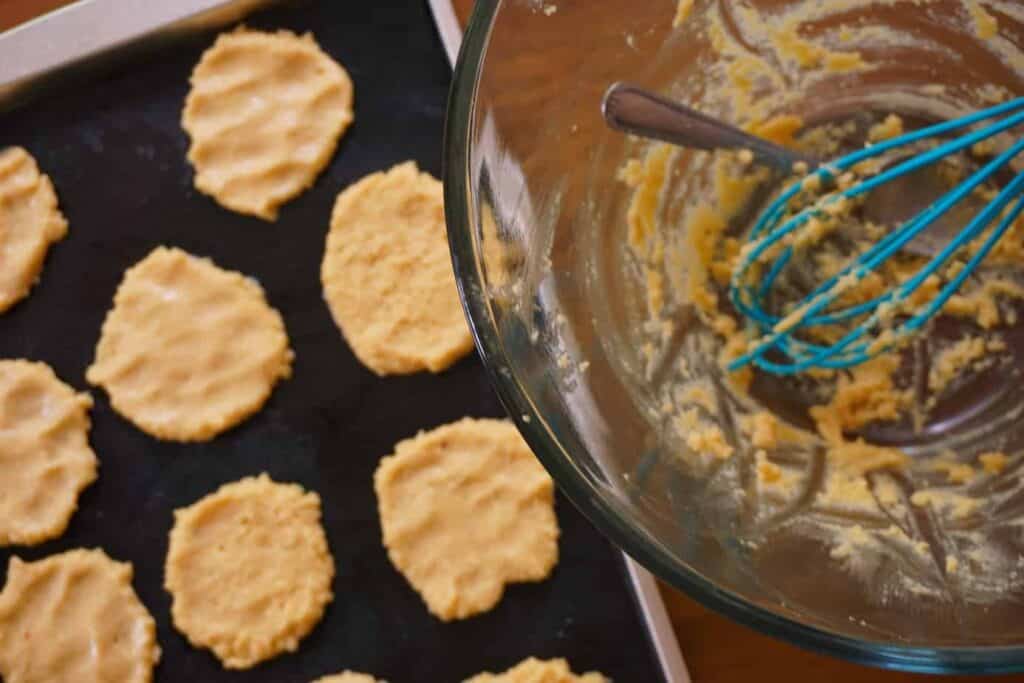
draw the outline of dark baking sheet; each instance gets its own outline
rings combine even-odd
[[[319,266],[330,209],[338,191],[361,176],[410,158],[435,175],[440,175],[442,125],[450,71],[424,5],[418,0],[367,1],[325,0],[282,7],[250,17],[249,26],[313,31],[321,45],[347,67],[356,85],[356,119],[330,166],[312,190],[284,208],[275,225],[228,213],[194,190],[179,118],[191,68],[214,37],[206,33],[0,116],[0,146],[25,145],[54,182],[70,226],[70,236],[52,250],[40,284],[26,300],[0,318],[0,358],[23,357],[50,363],[62,379],[81,390],[100,326],[123,271],[159,244],[174,245],[260,279],[270,301],[284,316],[296,358],[293,378],[279,385],[265,409],[238,428],[204,445],[158,443],[114,414],[104,394],[96,390],[91,442],[101,461],[100,480],[85,492],[67,534],[52,543],[13,551],[29,560],[74,547],[101,547],[114,558],[134,562],[136,590],[157,621],[163,660],[156,673],[157,681],[236,681],[300,683],[350,667],[399,683],[459,681],[482,670],[501,670],[528,656],[567,657],[576,670],[599,669],[619,682],[660,680],[615,551],[562,497],[557,503],[562,532],[561,559],[551,581],[512,587],[494,612],[456,624],[435,621],[389,562],[381,545],[371,480],[376,463],[397,440],[462,416],[501,416],[503,412],[475,355],[443,374],[379,379],[360,366],[341,339],[320,296]],[[321,493],[324,521],[337,567],[335,599],[322,622],[297,651],[245,672],[226,672],[210,653],[191,648],[171,626],[162,567],[173,512],[227,482],[264,471]],[[0,580],[4,579],[11,549],[0,549]]]

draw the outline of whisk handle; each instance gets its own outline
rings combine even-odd
[[[606,92],[602,101],[602,113],[608,125],[614,129],[643,137],[650,138],[689,148],[710,151],[718,149],[748,149],[753,153],[755,160],[787,172],[798,162],[805,162],[811,170],[819,165],[816,159],[793,151],[751,134],[688,107],[636,86],[620,82],[612,85]]]

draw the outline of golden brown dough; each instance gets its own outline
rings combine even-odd
[[[104,324],[93,364],[87,369],[86,380],[107,390],[114,409],[145,432],[162,439],[181,441],[205,441],[232,427],[261,409],[277,381],[290,376],[292,355],[281,315],[269,306],[260,285],[241,274],[220,269],[212,261],[190,255],[182,250],[160,247],[126,272]]]
[[[334,208],[321,271],[325,299],[339,328],[359,360],[378,375],[414,373],[425,369],[435,373],[444,370],[472,349],[472,339],[459,301],[447,243],[441,183],[428,174],[419,172],[414,162],[406,162],[385,173],[373,173],[340,193]]]
[[[196,170],[195,185],[227,209],[275,221],[279,207],[312,185],[333,154],[339,138],[352,122],[353,85],[346,71],[317,45],[310,33],[302,36],[286,31],[267,33],[240,29],[222,35],[204,54],[190,77],[191,87],[182,116],[183,127],[192,139],[188,157]]]
[[[468,680],[464,683],[607,683],[608,679],[596,672],[591,672],[580,675],[573,674],[569,668],[568,663],[563,659],[559,659],[544,661],[534,658],[530,658],[502,674],[482,673]]]
[[[39,171],[36,161],[21,147],[0,150],[0,314],[29,294],[30,289],[39,278],[49,246],[67,235],[67,222],[58,207],[57,197],[50,179]]]
[[[6,683],[149,683],[160,656],[154,620],[139,600],[132,587],[133,565],[113,561],[101,551],[78,549],[51,556],[36,562],[26,563],[15,557],[10,560],[6,585],[0,595],[0,674]]]
[[[431,613],[445,621],[465,618],[491,609],[500,601],[507,583],[544,580],[557,563],[559,531],[554,511],[553,482],[512,424],[506,421],[466,419],[421,434],[396,444],[395,454],[382,459],[374,477],[384,541],[393,564],[420,594]]]
[[[97,460],[87,440],[90,423],[88,413],[93,401],[87,394],[79,394],[58,379],[48,365],[21,360],[1,360],[0,365],[0,546],[12,544],[34,545],[63,534],[76,507],[79,493],[97,478]]]
[[[320,678],[312,683],[385,683],[376,679],[370,675],[347,671],[341,673]]]
[[[228,484],[190,506],[176,511],[165,568],[165,586],[173,597],[172,614],[174,625],[195,646],[212,650],[227,669],[246,669],[284,652],[292,652],[320,620],[328,603],[333,599],[331,585],[334,575],[334,564],[321,523],[320,496],[304,491],[299,485],[275,483],[265,474]]]

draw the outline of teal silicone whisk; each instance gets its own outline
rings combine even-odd
[[[918,334],[972,275],[1024,210],[1024,173],[1017,174],[907,280],[861,303],[833,306],[844,293],[850,291],[979,188],[989,182],[1024,151],[1024,139],[1017,141],[913,217],[901,223],[779,315],[769,312],[767,302],[778,279],[795,254],[793,239],[844,202],[854,201],[895,180],[933,164],[1024,123],[1024,97],[959,118],[933,125],[872,145],[822,165],[809,164],[807,177],[792,184],[761,214],[742,249],[729,286],[731,304],[748,320],[752,340],[746,352],[728,365],[731,371],[752,364],[776,375],[791,375],[815,368],[840,369],[858,365]],[[761,160],[787,169],[801,160],[797,155],[678,104],[629,86],[615,85],[605,97],[605,114],[611,126],[634,133],[700,149],[747,148]],[[841,176],[896,149],[934,140],[936,144],[872,175],[861,176],[841,187],[836,186]],[[930,276],[943,271],[962,248],[986,234],[980,245],[930,300],[910,303],[913,296]],[[833,344],[808,341],[815,327],[849,325]],[[805,207],[797,206],[808,179],[830,190]],[[953,132],[961,136],[939,141]],[[726,135],[724,145],[716,136]]]

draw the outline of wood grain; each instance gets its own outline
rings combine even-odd
[[[4,31],[28,20],[69,3],[71,0],[0,0],[0,32]]]
[[[461,24],[465,27],[468,23],[469,17],[472,11],[474,0],[453,0],[453,4]]]
[[[755,680],[761,683],[789,683],[796,680],[821,680],[830,683],[862,683],[866,680],[878,683],[914,683],[937,680],[931,677],[874,670],[808,652],[747,629],[705,609],[695,602],[667,586],[662,586],[671,618],[695,683],[749,683]],[[65,4],[69,0],[0,0],[0,32]],[[471,11],[473,0],[453,0],[460,19],[465,26]],[[986,680],[1004,681],[1008,678],[976,678],[956,677],[942,679],[943,683],[982,683]]]

